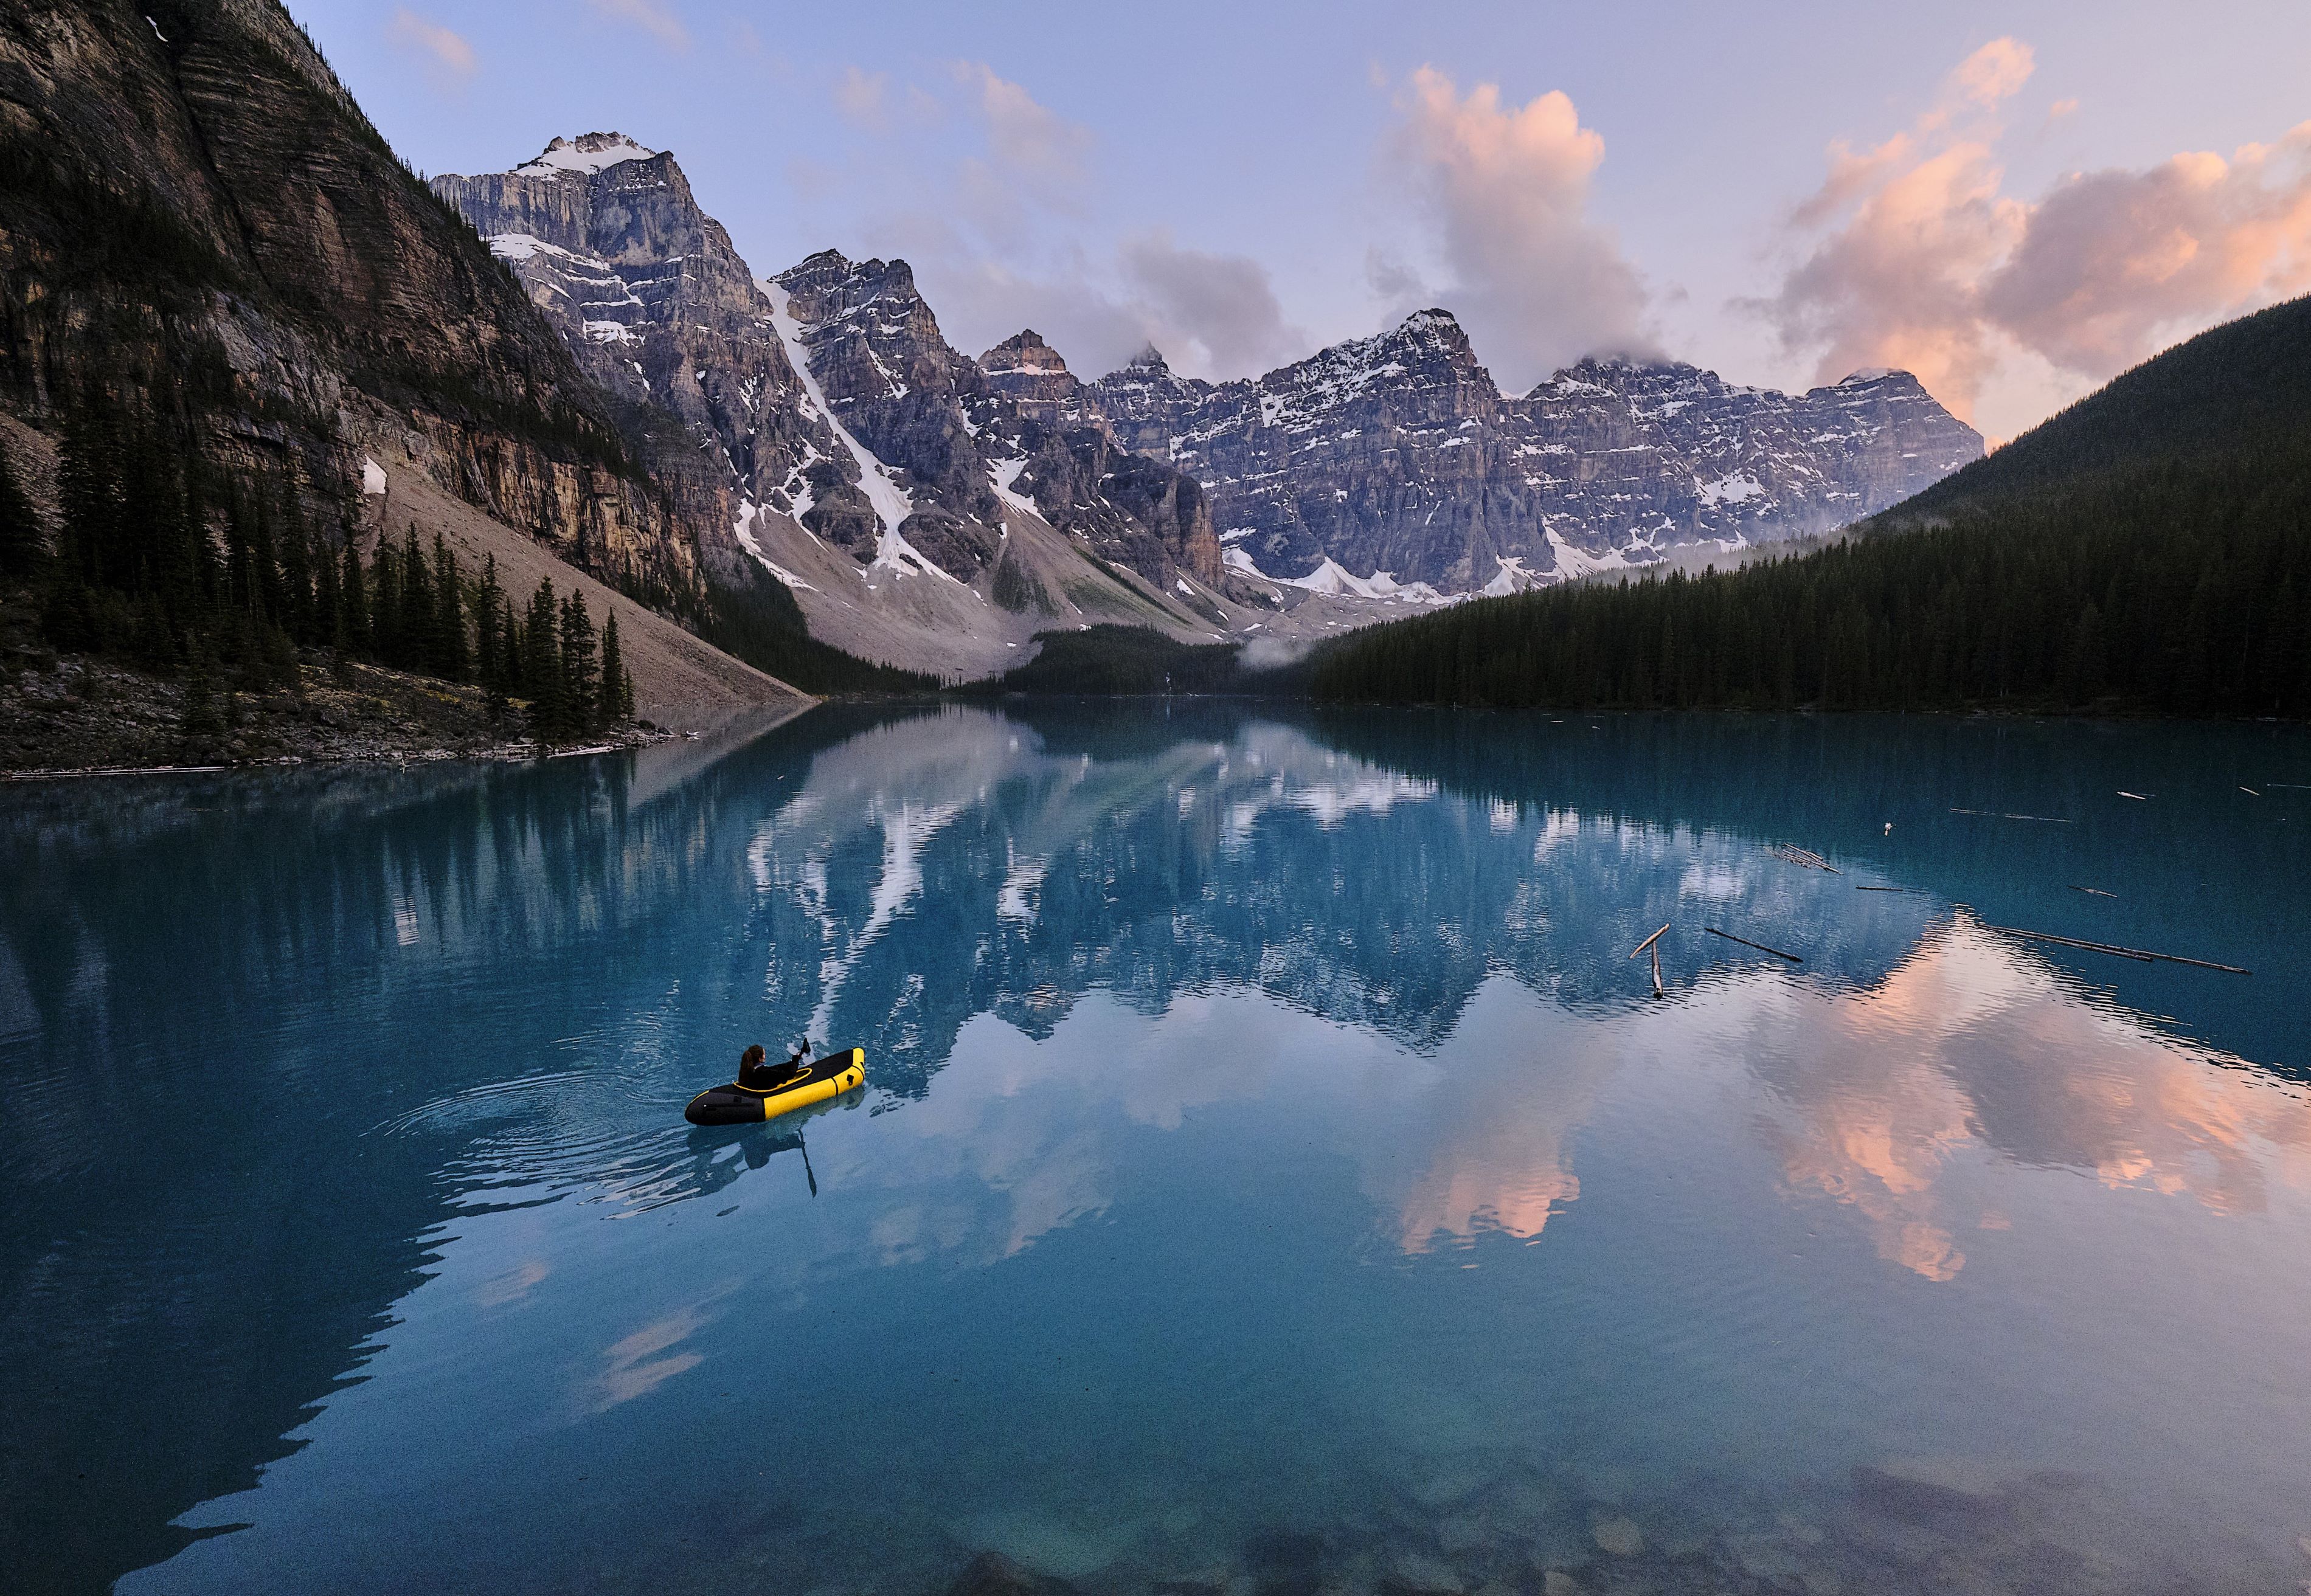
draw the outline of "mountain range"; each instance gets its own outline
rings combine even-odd
[[[721,462],[730,495],[730,537],[709,539],[726,564],[740,549],[793,591],[815,633],[852,650],[937,670],[1000,667],[1046,626],[1120,620],[1189,636],[1319,636],[1391,613],[1647,564],[1693,545],[1727,550],[1824,532],[1894,503],[1982,455],[1982,440],[1905,372],[1867,371],[1797,397],[1738,386],[1687,365],[1585,360],[1518,397],[1502,395],[1451,313],[1435,309],[1260,377],[1218,383],[1177,376],[1152,347],[1118,371],[1086,383],[1031,328],[972,359],[950,346],[906,264],[822,253],[757,280],[697,203],[675,158],[614,131],[553,140],[538,156],[507,172],[432,179],[519,277],[597,382],[633,404],[670,411]]]
[[[723,644],[781,634],[949,678],[996,675],[1033,654],[1039,632],[1111,624],[1149,627],[1182,641],[1319,639],[1419,609],[1651,563],[1682,546],[1727,550],[1831,529],[1887,506],[1981,454],[1980,440],[1902,373],[1868,373],[1796,397],[1738,387],[1688,366],[1585,361],[1520,397],[1501,394],[1450,313],[1435,309],[1262,376],[1217,383],[1176,375],[1156,350],[1089,382],[1030,330],[973,358],[949,344],[907,263],[824,252],[760,274],[698,200],[675,156],[615,131],[556,139],[509,171],[420,179],[398,159],[305,35],[274,0],[22,0],[0,39],[1,426],[40,513],[55,525],[64,418],[94,400],[166,432],[210,484],[264,483],[294,519],[357,543],[444,532],[458,558],[567,566],[619,596],[647,702],[704,705],[749,693],[744,674],[705,680],[683,630]],[[787,669],[789,648],[746,656]]]

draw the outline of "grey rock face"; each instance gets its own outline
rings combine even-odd
[[[598,133],[551,143],[537,159],[509,173],[435,178],[434,189],[465,214],[562,334],[590,377],[628,404],[667,412],[708,446],[726,497],[741,496],[785,510],[792,508],[807,474],[827,477],[816,498],[833,520],[866,509],[853,486],[857,469],[811,407],[773,324],[772,307],[719,224],[702,213],[673,155],[645,149],[622,135]]]
[[[747,501],[792,514],[810,531],[868,565],[885,554],[890,531],[958,580],[972,581],[1000,555],[1002,462],[1046,450],[1060,408],[1038,391],[1015,393],[946,343],[905,261],[852,261],[829,249],[759,284],[720,227],[699,207],[675,158],[612,132],[550,143],[537,158],[508,173],[436,178],[434,188],[467,215],[563,336],[590,377],[641,412],[667,414],[705,448],[690,460],[691,491],[703,497],[719,483],[721,524],[744,519]],[[1096,552],[1167,585],[1183,562],[1217,576],[1217,551],[1195,484],[1144,484],[1133,500],[1159,527],[1078,482],[1083,471],[1062,441],[1045,475],[1076,494],[1054,511]],[[1062,394],[1078,386],[1042,340],[1023,336],[1016,353]],[[1098,434],[1086,440],[1086,461],[1108,447]],[[735,534],[721,554],[737,558]]]
[[[1032,502],[1040,515],[1100,559],[1128,566],[1169,594],[1184,571],[1217,585],[1222,573],[1217,541],[1201,486],[1167,463],[1121,450],[1103,425],[1088,424],[1079,384],[1040,336],[1025,331],[989,352],[988,368],[948,345],[904,261],[853,262],[832,249],[813,256],[774,279],[799,329],[799,342],[833,416],[896,474],[917,509],[901,534],[927,557],[966,581],[1000,558],[1000,484]]]
[[[1083,418],[1082,384],[1068,369],[1062,358],[1032,329],[1025,329],[981,355],[979,362],[991,390],[1010,401],[1024,417],[1043,422],[1062,423]]]
[[[627,570],[675,595],[697,592],[697,551],[690,522],[641,475],[653,458],[622,432],[615,408],[470,234],[413,180],[284,10],[268,0],[143,8],[117,0],[17,0],[0,30],[0,91],[26,161],[0,204],[0,270],[9,283],[0,406],[39,430],[72,395],[102,388],[138,409],[180,394],[189,448],[223,482],[272,493],[293,480],[308,516],[332,527],[359,514],[365,456],[418,471],[494,518],[531,533],[582,568]],[[105,215],[133,215],[147,247],[91,252],[87,205],[100,195]]]
[[[973,438],[964,405],[988,393],[987,379],[976,363],[947,345],[904,260],[853,262],[828,249],[779,275],[774,282],[788,293],[788,311],[800,323],[802,347],[833,417],[885,463],[907,473],[911,495],[955,519],[999,527],[999,503],[991,486],[990,463]]]
[[[1980,436],[1949,414],[1905,372],[1870,372],[1797,397],[1735,386],[1688,365],[1584,361],[1516,399],[1502,397],[1450,313],[1428,310],[1379,336],[1344,344],[1260,378],[1214,384],[1177,377],[1153,349],[1083,389],[1082,401],[1129,447],[1166,458],[1206,486],[1222,539],[1269,576],[1301,577],[1331,559],[1359,577],[1380,571],[1450,590],[1500,590],[1601,569],[1650,563],[1679,546],[1716,543],[1728,548],[1827,531],[1895,502],[1981,455]]]

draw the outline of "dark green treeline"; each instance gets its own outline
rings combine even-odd
[[[2297,301],[2208,333],[2138,368],[2048,423],[1827,549],[1725,572],[1586,586],[1463,605],[1448,612],[1373,629],[1319,651],[1311,675],[1315,695],[1327,700],[1559,708],[2092,709],[2229,715],[2311,716],[2311,301]]]
[[[486,688],[497,713],[525,699],[531,730],[549,741],[596,733],[632,719],[634,697],[614,614],[598,632],[576,591],[558,599],[548,581],[523,606],[501,589],[493,560],[469,573],[438,533],[428,550],[411,531],[398,546],[385,539],[365,562],[346,528],[319,528],[304,517],[293,493],[274,499],[241,482],[219,488],[156,432],[101,407],[85,406],[67,414],[58,460],[59,535],[51,552],[4,450],[0,450],[0,583],[22,589],[36,605],[40,632],[58,650],[106,655],[185,682],[187,735],[212,737],[223,728],[216,694],[226,686],[254,693],[299,690],[301,650],[336,661],[361,660]]]

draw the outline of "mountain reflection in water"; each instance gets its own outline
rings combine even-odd
[[[1117,1589],[1227,1561],[1278,1523],[1311,1523],[1337,1558],[1449,1557],[1469,1585],[1489,1566],[1424,1504],[1440,1470],[1482,1476],[1477,1501],[1549,1499],[1517,1535],[1578,1567],[1599,1514],[1716,1523],[1705,1478],[1818,1519],[1900,1450],[2071,1471],[2207,1531],[2095,1555],[2272,1578],[2310,1523],[2311,1405],[2283,1374],[2311,1354],[2311,1123],[2298,968],[2311,942],[2296,791],[2311,748],[2280,730],[1692,717],[1271,716],[1188,703],[877,714],[831,707],[762,738],[598,760],[25,787],[0,795],[0,1559],[49,1588],[216,1589],[407,1588],[388,1550],[420,1526],[440,1549],[440,1588],[662,1587],[669,1557],[702,1590],[764,1579],[932,1589],[981,1544]],[[679,1108],[753,1040],[866,1047],[868,1091],[760,1130],[691,1130]],[[876,1504],[874,1545],[848,1545],[833,1506],[745,1521],[699,1563],[694,1513],[782,1435]],[[2254,978],[2118,961],[2011,938],[2014,925],[2255,966]],[[814,1346],[841,1346],[856,1378],[804,1390],[746,1374]],[[1731,1520],[1682,1532],[1696,1557],[1747,1544]],[[1665,921],[1663,999],[1628,950]],[[1346,1522],[1417,1523],[1404,1546],[1365,1544]],[[1802,955],[1798,966],[1703,934],[1707,925]],[[1785,841],[1828,856],[1836,875],[1768,852]]]

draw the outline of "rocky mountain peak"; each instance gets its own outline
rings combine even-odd
[[[650,159],[661,153],[643,146],[620,132],[596,132],[582,135],[573,140],[554,136],[536,158],[511,170],[518,175],[587,177],[624,161]]]
[[[1520,398],[1503,398],[1453,315],[1431,308],[1368,338],[1347,341],[1253,379],[1185,383],[1157,363],[1131,365],[1088,387],[1086,399],[1131,447],[1168,459],[1204,484],[1236,571],[1287,581],[1314,580],[1330,561],[1361,580],[1379,572],[1452,591],[1495,591],[1658,561],[1677,545],[1710,542],[1722,547],[1827,531],[1894,502],[1980,455],[1982,442],[1904,373],[1860,373],[1842,385],[1796,397],[1735,385],[1688,364],[1616,354],[1592,354],[1554,374]]]
[[[1476,364],[1473,348],[1466,333],[1451,311],[1439,308],[1432,308],[1410,314],[1388,337],[1421,346],[1447,352],[1452,358]]]
[[[990,388],[997,394],[1014,402],[1023,415],[1064,425],[1081,418],[1080,381],[1068,371],[1063,359],[1032,329],[1026,329],[989,350],[979,361]]]
[[[980,357],[980,363],[991,378],[1023,371],[1040,373],[1065,373],[1068,371],[1062,357],[1031,327],[994,346]]]

